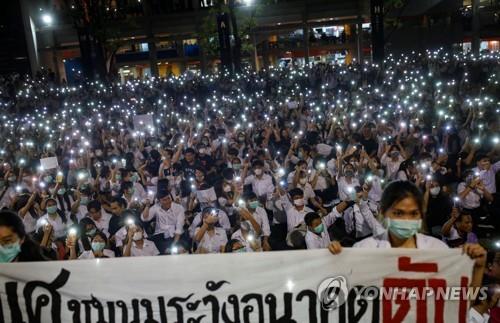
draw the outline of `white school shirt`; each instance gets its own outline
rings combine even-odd
[[[287,231],[290,232],[298,225],[304,222],[304,218],[306,214],[314,211],[309,208],[305,206],[300,212],[295,207],[289,200],[287,196],[281,196],[280,199],[281,204],[286,214],[287,220]]]
[[[96,259],[92,250],[87,250],[82,252],[78,259]],[[109,258],[113,258],[115,257],[115,253],[112,250],[106,249],[103,250],[103,255]]]
[[[305,203],[307,204],[311,198],[315,198],[316,196],[314,192],[310,183],[306,183],[304,186],[299,183],[297,186],[297,188],[299,188],[303,191]]]
[[[252,214],[256,222],[260,225],[261,229],[261,236],[265,236],[269,237],[271,233],[270,229],[269,220],[269,219],[266,212],[263,208],[259,206],[255,210]]]
[[[495,162],[497,163],[492,164],[489,170],[479,170],[477,167],[472,169],[475,172],[479,172],[479,177],[483,183],[486,189],[491,193],[496,193],[496,187],[495,178],[496,174],[500,169],[500,161]]]
[[[467,323],[488,323],[489,321],[490,316],[488,313],[480,314],[477,310],[472,307],[471,309],[470,307],[468,314]]]
[[[381,183],[381,179],[379,176],[373,175],[372,176],[372,186],[369,192],[368,193],[368,199],[373,201],[376,202],[380,202],[381,198],[383,192]]]
[[[183,232],[183,228],[185,221],[185,211],[183,207],[179,204],[172,202],[171,207],[167,210],[165,210],[158,204],[153,205],[149,210],[149,216],[146,220],[144,217],[144,214],[141,214],[141,221],[149,221],[156,218],[155,236],[157,234],[164,234],[165,238],[172,238],[177,234],[181,235]]]
[[[272,181],[272,177],[271,176],[267,174],[263,174],[261,178],[259,180],[256,176],[252,175],[246,177],[243,185],[247,185],[251,184],[252,186],[252,191],[259,197],[265,196],[267,200],[271,196],[274,191],[274,185]]]
[[[206,252],[211,253],[220,253],[221,247],[225,246],[227,242],[227,237],[226,232],[223,228],[215,227],[214,229],[214,233],[211,237],[207,231],[205,232],[201,240],[198,244],[198,249],[201,248],[205,249]],[[200,229],[199,226],[195,231],[195,235]]]
[[[217,216],[219,220],[219,224],[223,229],[228,231],[231,229],[231,225],[229,219],[227,215],[223,210],[219,209],[217,209],[218,211]],[[197,227],[201,224],[202,220],[201,216],[203,215],[200,211],[194,218],[189,228],[189,233],[191,238],[193,238],[195,234]]]
[[[254,252],[254,251],[250,244],[243,236],[241,229],[236,230],[231,236],[231,240],[237,240],[245,247],[245,251],[248,252]],[[254,242],[257,244],[258,248],[260,248],[260,240],[258,239]]]
[[[381,158],[381,164],[385,166],[386,166],[386,172],[387,170],[386,177],[394,180],[397,173],[401,164],[404,160],[404,158],[399,153],[397,160],[395,161],[385,153],[384,154]]]
[[[354,244],[353,247],[358,248],[390,248],[392,247],[390,243],[387,230],[384,233],[378,236],[372,236],[362,240]],[[416,241],[417,249],[448,249],[449,247],[442,241],[436,238],[419,233],[416,233]]]
[[[481,199],[483,195],[481,191],[477,192],[479,191],[475,190],[470,191],[462,200],[461,203],[464,208],[471,209],[475,209],[479,207],[481,202]],[[460,194],[466,189],[466,184],[463,182],[458,185],[457,191],[459,195]]]
[[[319,235],[313,232],[308,229],[305,236],[305,240],[307,249],[314,249],[327,248],[331,242],[330,237],[328,232],[328,228],[332,225],[339,216],[335,213],[330,212],[327,216],[323,217],[321,220],[324,226],[323,232]]]
[[[357,186],[360,186],[359,180],[355,177],[353,177],[350,184],[347,182],[345,176],[341,176],[341,177],[337,179],[338,183],[338,195],[340,200],[343,201],[348,201],[352,200],[352,199],[351,195],[356,191],[349,192],[349,187],[353,189]]]
[[[106,212],[102,209],[101,210],[101,218],[97,221],[92,218],[93,217],[88,216],[88,218],[92,220],[95,224],[96,228],[101,231],[109,238],[109,234],[110,235],[108,231],[109,229],[109,222],[112,216],[112,215]]]
[[[131,251],[131,255],[132,257],[151,256],[155,256],[159,255],[159,251],[158,250],[153,242],[148,240],[144,240],[142,248],[138,248],[135,242],[132,242]]]
[[[47,213],[40,217],[37,222],[36,229],[37,230],[42,227],[43,227],[43,220],[46,220],[52,227],[53,232],[56,239],[65,237],[68,227],[72,225],[72,223],[71,219],[67,218],[67,222],[65,223],[63,222],[61,216],[60,218],[59,213],[56,218],[52,219]]]

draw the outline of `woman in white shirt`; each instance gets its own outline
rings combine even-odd
[[[145,234],[143,229],[140,224],[135,224],[128,228],[127,237],[127,242],[123,254],[124,257],[153,256],[159,255],[159,252],[155,245],[152,241],[146,240],[144,236]]]
[[[383,193],[380,205],[381,212],[384,217],[384,225],[388,230],[378,236],[369,237],[356,243],[353,247],[362,248],[400,248],[423,249],[441,249],[448,248],[446,244],[436,238],[424,235],[419,233],[422,225],[423,207],[423,196],[419,189],[412,183],[407,181],[395,181],[388,185]],[[486,261],[486,251],[478,244],[464,244],[463,249],[475,262],[471,286],[476,287],[481,286],[481,283]],[[330,244],[329,249],[333,254],[337,254],[342,251],[342,247],[338,241],[335,241]]]
[[[402,162],[406,159],[406,155],[403,148],[397,145],[388,145],[384,153],[381,158],[381,164],[386,167],[386,178],[395,179],[398,171]]]
[[[227,242],[227,236],[226,231],[222,228],[217,226],[219,220],[215,212],[215,214],[210,211],[202,213],[202,225],[195,230],[194,241],[198,244],[197,253],[219,253],[224,251],[225,246]]]
[[[76,236],[68,236],[67,242],[67,246],[70,251],[69,259],[84,259],[107,258],[111,258],[115,257],[114,251],[106,248],[108,244],[107,236],[103,233],[98,231],[94,236],[91,241],[91,250],[84,250],[77,258],[76,245]]]

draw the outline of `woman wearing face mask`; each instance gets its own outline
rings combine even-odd
[[[441,229],[443,225],[447,220],[447,215],[451,213],[452,207],[452,201],[449,195],[442,191],[440,182],[433,178],[432,180],[428,180],[426,183],[424,195],[424,201],[425,219],[428,229],[433,236],[440,238],[441,236]]]
[[[219,253],[224,251],[224,248],[227,242],[227,238],[226,231],[222,228],[218,226],[218,217],[212,211],[208,208],[204,210],[202,216],[203,220],[201,226],[196,229],[194,236],[194,241],[198,244],[197,248],[196,253]]]
[[[152,256],[156,256],[160,254],[154,243],[150,241],[145,239],[144,235],[145,235],[143,228],[140,224],[136,224],[133,226],[128,227],[127,237],[127,241],[124,249],[123,256],[126,257]]]
[[[31,239],[26,233],[22,221],[15,213],[3,209],[0,213],[0,263],[39,261],[49,260],[43,256],[40,246]]]
[[[107,258],[114,258],[115,256],[114,252],[110,249],[106,249],[108,242],[107,238],[105,234],[99,231],[97,231],[91,241],[91,250],[86,250],[81,253],[78,259],[84,259]],[[76,248],[76,239],[72,239],[68,238],[67,242],[67,246],[70,251],[70,255],[69,259],[77,259]]]
[[[441,241],[433,237],[427,236],[419,233],[422,225],[423,207],[423,198],[422,194],[416,186],[410,182],[400,181],[390,183],[384,191],[380,205],[380,211],[384,218],[384,225],[388,230],[378,236],[372,236],[357,243],[352,247],[363,248],[399,248],[422,249],[445,249],[449,247]],[[486,262],[486,251],[479,244],[464,244],[463,249],[475,262],[471,286],[476,287],[480,286]],[[336,254],[342,252],[342,247],[338,241],[335,241],[330,244],[329,249],[331,253]]]
[[[38,219],[36,224],[37,229],[41,228],[45,226],[50,227],[53,233],[55,240],[63,239],[65,238],[68,227],[72,225],[73,221],[70,219],[68,219],[64,213],[58,209],[56,200],[53,198],[48,198],[45,203],[45,207],[47,213]]]

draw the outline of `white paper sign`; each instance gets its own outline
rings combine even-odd
[[[205,190],[197,191],[196,190],[196,194],[197,200],[201,203],[207,203],[212,202],[217,200],[217,197],[215,191],[213,187],[210,188]]]
[[[399,286],[429,288],[468,286],[474,263],[458,249],[431,250],[403,249],[353,249],[345,248],[340,255],[332,255],[326,250],[311,250],[247,253],[167,256],[0,264],[0,321],[5,322],[183,322],[297,322],[351,322],[354,315],[358,322],[465,322],[468,306],[467,301],[438,301],[431,295],[422,301],[382,298],[375,298],[369,293],[381,287]],[[340,307],[330,309],[336,301]]]
[[[47,157],[49,158],[44,158],[40,159],[40,163],[43,170],[48,170],[58,168],[58,162],[57,157]]]
[[[144,114],[142,115],[135,115],[133,118],[134,130],[139,131],[147,131],[152,127],[154,127],[153,116],[151,115]]]

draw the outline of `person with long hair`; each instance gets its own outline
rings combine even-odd
[[[27,235],[21,218],[13,212],[8,210],[0,210],[0,263],[22,262],[35,261],[40,261],[49,260],[43,256],[41,247]]]

